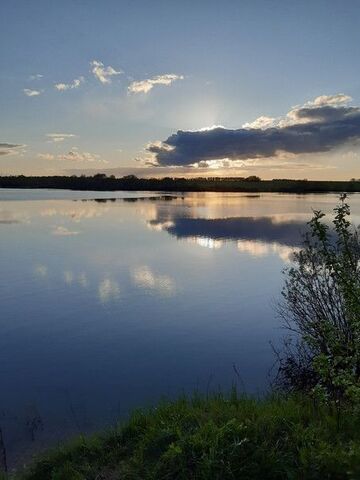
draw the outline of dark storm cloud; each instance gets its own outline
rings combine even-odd
[[[293,110],[281,121],[275,126],[267,128],[242,128],[233,130],[220,127],[209,130],[189,131],[180,130],[171,136],[161,144],[151,144],[147,149],[154,154],[159,166],[185,166],[200,162],[219,159],[242,160],[253,158],[261,158],[274,157],[280,152],[295,154],[326,152],[350,142],[360,140],[360,108],[342,106],[322,105],[320,106],[301,107]]]

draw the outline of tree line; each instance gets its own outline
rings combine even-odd
[[[193,178],[175,177],[153,178],[139,178],[134,175],[129,175],[118,178],[113,175],[109,176],[101,172],[92,176],[26,176],[22,175],[14,176],[0,176],[0,188],[36,188],[82,190],[105,191],[127,190],[164,191],[193,191],[198,192],[202,191],[255,192],[313,193],[320,192],[360,192],[360,179],[352,179],[348,181],[310,181],[306,179],[297,180],[283,179],[261,180],[258,176],[238,177],[201,177]]]

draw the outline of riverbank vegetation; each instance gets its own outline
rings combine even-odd
[[[133,413],[129,421],[119,428],[102,435],[78,439],[43,456],[24,473],[15,478],[21,480],[181,480],[229,480],[336,479],[340,480],[360,478],[360,415],[348,412],[341,417],[340,423],[331,407],[317,403],[306,397],[296,396],[287,397],[274,396],[261,400],[237,396],[235,389],[229,396],[215,395],[208,397],[195,396],[190,399],[181,398],[173,402],[164,402],[152,410]]]
[[[223,178],[219,177],[187,178],[172,177],[158,178],[140,178],[130,175],[119,178],[102,174],[97,174],[93,176],[22,176],[0,176],[0,188],[37,188],[83,190],[104,191],[114,191],[118,190],[139,191],[199,192],[203,191],[216,192],[268,192],[301,193],[342,192],[360,192],[360,179],[352,179],[348,181],[318,181],[282,179],[262,180],[258,176],[240,177],[231,177]]]
[[[342,195],[331,226],[323,221],[323,212],[315,211],[301,250],[294,254],[292,265],[287,269],[282,301],[279,311],[288,333],[282,349],[276,352],[278,363],[278,373],[272,394],[261,398],[252,398],[238,394],[235,387],[229,395],[219,393],[203,396],[199,395],[161,403],[151,410],[134,412],[123,425],[104,434],[86,438],[80,438],[41,457],[24,472],[12,478],[23,480],[165,480],[169,479],[180,480],[281,480],[285,479],[312,480],[318,479],[353,480],[360,478],[360,250],[359,231],[350,222],[350,209],[346,201],[346,195]]]

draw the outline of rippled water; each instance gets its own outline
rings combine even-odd
[[[276,342],[282,334],[273,307],[281,289],[283,267],[288,265],[313,208],[330,212],[338,200],[336,195],[226,194],[169,194],[110,192],[106,193],[26,190],[0,190],[0,326],[0,380],[1,384],[0,421],[11,461],[25,457],[27,453],[79,432],[88,432],[112,423],[125,415],[131,408],[150,404],[163,396],[173,396],[185,391],[227,388],[236,381],[249,392],[263,392],[269,385],[268,373],[274,359],[268,341]],[[350,196],[354,222],[360,223],[360,194]],[[242,380],[234,372],[234,363]]]

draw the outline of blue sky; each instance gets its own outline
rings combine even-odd
[[[0,173],[48,174],[70,172],[108,171],[115,174],[135,173],[142,175],[259,175],[264,178],[341,178],[359,177],[358,110],[360,103],[360,61],[357,51],[360,40],[360,3],[356,1],[181,1],[62,0],[2,0],[0,7],[0,50],[2,61],[0,76]],[[306,108],[336,109],[342,116],[336,126],[321,114],[315,121],[333,132],[333,138],[337,138],[337,129],[349,124],[351,116],[351,132],[334,143],[310,130],[317,148],[289,147],[287,142],[279,142],[267,152],[242,148],[249,129],[258,129],[253,141],[262,142],[269,129],[292,134]],[[234,130],[238,131],[230,152],[227,140]],[[260,116],[271,120],[253,123]],[[295,131],[303,143],[304,132]],[[189,132],[186,136],[176,134],[178,130]],[[312,125],[313,120],[307,117],[302,121]]]

